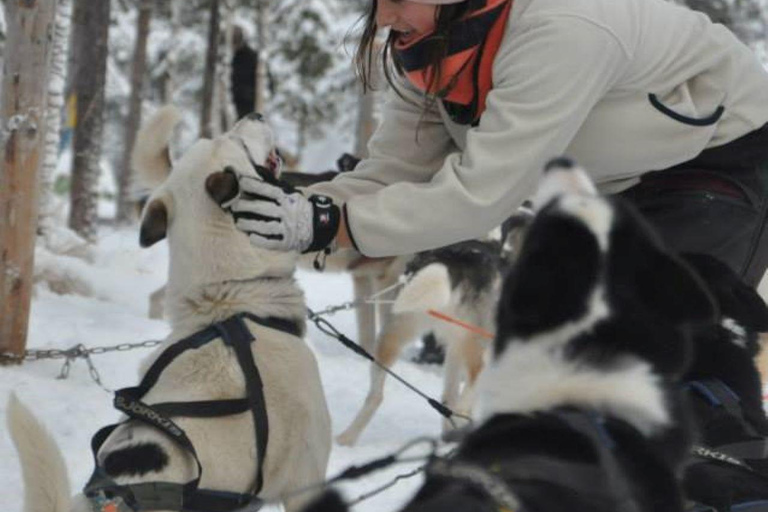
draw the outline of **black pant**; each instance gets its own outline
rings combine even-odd
[[[768,265],[768,232],[766,225],[768,214],[768,124],[725,145],[705,150],[694,159],[664,170],[644,174],[639,184],[620,194],[634,204],[654,226],[668,245],[678,252],[693,252],[710,254],[729,265],[751,286],[758,285]]]

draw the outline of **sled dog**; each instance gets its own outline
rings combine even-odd
[[[303,295],[293,278],[296,256],[254,248],[219,204],[236,193],[236,178],[226,170],[235,168],[238,174],[268,177],[268,162],[273,143],[272,132],[258,114],[249,116],[215,140],[198,140],[170,169],[165,150],[175,115],[164,110],[147,126],[140,140],[155,141],[134,153],[136,169],[165,178],[149,199],[141,220],[140,242],[145,247],[167,238],[171,252],[166,301],[172,332],[144,366],[142,384],[146,391],[139,401],[130,391],[116,397],[130,404],[120,409],[130,417],[102,437],[96,456],[97,467],[85,493],[70,501],[65,468],[58,450],[32,415],[18,401],[10,404],[8,420],[25,469],[26,512],[103,511],[116,495],[124,501],[112,509],[201,510],[244,507],[244,499],[258,491],[259,500],[279,500],[289,492],[324,480],[331,442],[330,420],[315,357],[303,340],[306,308]],[[287,511],[300,510],[309,497],[297,494],[283,501]],[[231,414],[215,416],[220,409],[230,409]],[[193,345],[190,350],[180,351],[181,344]],[[165,505],[178,498],[177,506]],[[160,366],[163,371],[149,377]]]

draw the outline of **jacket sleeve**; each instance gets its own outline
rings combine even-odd
[[[339,202],[343,202],[354,196],[373,194],[392,183],[401,182],[426,183],[441,168],[447,154],[456,149],[435,105],[426,110],[424,95],[402,82],[399,86],[403,98],[391,90],[383,108],[382,119],[368,144],[368,156],[359,163],[353,172],[343,173],[330,182],[316,184],[310,187],[310,192],[329,195]]]
[[[392,115],[399,116],[399,122],[383,125],[376,144],[372,144],[374,161],[365,167],[369,180],[376,182],[378,189],[349,187],[352,193],[346,196],[347,225],[352,239],[363,254],[374,257],[415,252],[481,236],[501,223],[534,191],[542,168],[549,159],[563,153],[593,107],[618,79],[630,58],[625,47],[610,30],[577,16],[549,14],[545,17],[528,19],[526,25],[507,34],[494,63],[494,86],[487,98],[487,107],[478,126],[469,130],[465,150],[448,154],[438,172],[418,170],[422,165],[435,166],[435,159],[448,150],[443,140],[438,149],[427,146],[404,146],[403,141],[413,134],[413,112],[407,117],[396,110]],[[382,172],[389,164],[397,164],[396,168]],[[406,133],[387,133],[395,128]],[[424,140],[425,144],[434,143],[436,138]]]

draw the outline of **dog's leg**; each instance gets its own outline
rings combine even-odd
[[[384,326],[376,348],[376,359],[383,365],[388,368],[393,365],[405,344],[414,339],[417,334],[418,326],[416,315],[409,314],[395,316]],[[375,365],[371,365],[371,373],[370,388],[362,408],[348,428],[335,439],[340,445],[350,446],[354,444],[383,400],[383,392],[386,373]]]
[[[163,286],[154,291],[150,296],[149,303],[149,319],[162,319],[164,314],[164,307],[166,291],[166,285]]]
[[[446,353],[443,382],[442,403],[453,410],[458,400],[462,376],[462,348],[463,340],[459,338],[450,340],[446,344]],[[443,420],[442,430],[444,436],[454,428],[451,422],[447,418]]]
[[[376,338],[376,310],[374,304],[363,303],[356,309],[356,318],[360,343],[363,348],[371,354],[374,349]],[[357,301],[365,299],[371,296],[374,292],[374,278],[367,275],[353,275],[353,280],[354,300]]]
[[[471,335],[462,345],[463,360],[466,370],[466,380],[462,391],[456,406],[456,412],[466,416],[471,416],[472,410],[474,403],[477,379],[485,364],[484,358],[486,349],[489,345],[488,341],[477,335]],[[461,418],[460,421],[468,421]]]

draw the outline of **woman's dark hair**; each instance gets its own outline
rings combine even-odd
[[[364,16],[364,28],[356,54],[355,61],[358,75],[362,82],[365,91],[371,90],[373,85],[373,66],[377,63],[376,55],[380,53],[385,78],[392,88],[399,93],[392,71],[401,76],[405,74],[396,56],[393,47],[399,35],[395,30],[391,31],[382,49],[377,49],[375,44],[376,34],[379,28],[375,19],[377,7],[379,0],[371,0],[369,10]],[[428,92],[434,90],[434,85],[440,82],[442,71],[442,62],[447,53],[448,43],[448,34],[452,25],[468,11],[469,1],[465,1],[460,3],[437,6],[435,17],[436,26],[435,31],[431,38],[433,42],[430,46],[429,64],[434,71],[427,88]]]

